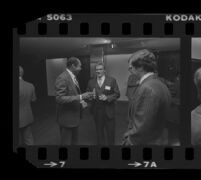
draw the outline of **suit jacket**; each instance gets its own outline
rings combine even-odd
[[[192,145],[201,145],[201,105],[198,106],[198,107],[194,109],[191,113],[191,141]]]
[[[105,80],[103,84],[100,88],[97,82],[97,78],[95,78],[91,79],[88,83],[87,91],[93,91],[94,87],[95,88],[96,94],[97,96],[95,100],[92,100],[91,104],[92,112],[95,116],[97,108],[100,106],[105,106],[105,112],[108,118],[114,118],[115,116],[115,102],[120,96],[120,94],[118,86],[116,80],[112,77],[110,77],[106,75],[105,78]],[[107,100],[106,101],[102,101],[98,100],[98,95],[101,95],[99,94],[103,94],[107,96]]]
[[[81,106],[80,101],[78,97],[80,93],[79,91],[80,91],[74,83],[70,75],[67,71],[65,71],[61,74],[60,74],[56,80],[55,85],[55,93],[57,106],[56,108],[57,120],[60,126],[69,127],[76,127],[80,124],[79,123],[81,116]]]
[[[19,82],[19,128],[24,127],[30,124],[34,121],[31,106],[31,102],[36,100],[35,89],[33,85],[33,84],[30,83],[25,81],[22,79],[20,79]]]
[[[151,75],[142,82],[138,87],[131,101],[129,108],[129,112],[128,116],[129,120],[129,125],[130,129],[129,130],[130,138],[133,144],[145,144],[162,145],[166,145],[168,142],[168,133],[166,127],[166,122],[168,121],[168,117],[171,99],[170,93],[166,85],[159,80],[156,75]]]

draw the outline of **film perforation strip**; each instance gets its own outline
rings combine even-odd
[[[171,23],[165,23],[164,27],[164,31],[165,35],[173,35],[174,30],[173,29],[173,24]]]
[[[131,33],[131,23],[127,22],[123,23],[122,24],[122,34],[125,35],[130,35]]]
[[[85,22],[84,22],[80,24],[80,34],[83,35],[88,35],[89,33],[89,24]]]
[[[38,148],[38,160],[46,160],[47,158],[47,149],[43,147],[39,147],[41,148]]]
[[[165,148],[164,151],[164,159],[167,160],[173,160],[173,149],[171,148]]]
[[[60,147],[62,148],[59,148],[59,160],[67,160],[68,158],[68,149],[64,147]]]
[[[124,147],[126,148],[122,148],[122,160],[130,160],[131,158],[131,150],[132,149],[128,148]]]
[[[121,35],[131,35],[132,30],[131,23],[126,22],[121,24]],[[80,23],[80,35],[88,35],[90,34],[89,23],[85,22],[81,22],[83,23]],[[100,31],[102,35],[110,35],[111,33],[110,27],[110,23],[104,22],[101,25]],[[172,23],[164,23],[164,34],[167,35],[173,35],[174,33],[174,24]],[[153,31],[152,23],[149,23],[147,22],[143,24],[143,34],[148,36],[153,34],[152,30]],[[59,28],[59,34],[62,35],[67,35],[68,33],[68,23],[59,23],[58,30]],[[188,35],[194,35],[195,31],[194,30],[194,23],[186,23],[185,26],[185,34]],[[47,35],[47,23],[38,23],[38,34],[41,35]],[[25,35],[26,33],[26,26],[25,24],[18,27],[18,34],[21,35]]]
[[[68,34],[68,24],[66,23],[60,23],[59,26],[59,32],[61,35],[65,35]]]
[[[144,35],[152,35],[152,24],[150,23],[144,23],[143,26],[143,31]]]
[[[194,24],[192,23],[186,23],[185,28],[186,26],[186,35],[193,35],[194,33]]]
[[[131,160],[131,156],[132,150],[136,150],[135,149],[128,147],[122,147],[120,151],[121,151],[121,160]],[[168,147],[164,148],[163,149],[163,156],[164,160],[173,160],[174,154],[174,148]],[[58,147],[58,159],[61,160],[68,160],[69,153],[68,148],[64,147],[60,147],[59,149]],[[89,148],[85,147],[81,147],[80,149],[79,147],[79,156],[80,160],[89,160],[90,154]],[[101,160],[110,160],[110,148],[106,147],[103,147],[99,149],[100,157]],[[47,152],[47,148],[43,147],[39,147],[37,150],[37,156],[38,160],[44,160],[48,159]],[[194,149],[191,147],[186,147],[185,149],[184,147],[184,152],[185,160],[190,161],[194,160]],[[152,148],[143,147],[142,156],[143,160],[152,160],[153,158]],[[26,148],[22,147],[21,147],[17,149],[17,153],[21,159],[25,159],[26,155]]]
[[[146,160],[151,160],[152,158],[152,149],[150,148],[143,148],[143,159]]]

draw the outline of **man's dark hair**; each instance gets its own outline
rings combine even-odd
[[[66,67],[69,68],[73,65],[76,66],[78,65],[79,61],[79,59],[75,57],[69,57],[71,58],[67,59]]]
[[[142,49],[144,50],[140,50],[134,53],[133,54],[129,59],[129,61],[131,61],[132,66],[138,68],[142,67],[145,70],[143,71],[150,72],[155,72],[157,71],[157,67],[156,58],[154,54],[150,51],[146,49]]]
[[[95,68],[98,66],[103,66],[104,70],[105,68],[105,64],[102,62],[97,62],[95,66]]]

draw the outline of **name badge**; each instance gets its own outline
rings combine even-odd
[[[106,91],[107,90],[111,90],[111,87],[109,86],[105,86]]]

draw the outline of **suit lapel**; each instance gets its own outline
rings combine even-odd
[[[78,95],[78,91],[75,84],[74,83],[70,75],[67,71],[65,71],[66,73],[66,77],[69,81],[71,84],[71,86]]]
[[[144,79],[140,85],[140,86],[151,79],[156,79],[157,76],[154,74],[152,75],[151,75],[145,79]]]
[[[133,97],[131,98],[133,99],[137,98],[139,95],[141,91],[140,90],[141,86],[146,82],[152,79],[155,79],[157,77],[154,73],[154,75],[152,75],[143,80],[141,84],[139,84],[135,92]]]
[[[105,84],[107,84],[108,79],[105,75],[105,79],[101,87],[101,89],[103,92],[105,88]]]

